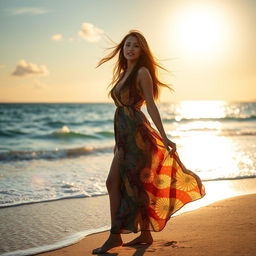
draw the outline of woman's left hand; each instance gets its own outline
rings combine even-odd
[[[169,151],[169,152],[171,156],[174,152],[175,154],[176,148],[176,144],[167,138],[165,138],[164,137],[163,142],[167,150]],[[169,147],[169,145],[172,149],[171,151]]]

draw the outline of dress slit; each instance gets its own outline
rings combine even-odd
[[[205,194],[205,189],[199,177],[193,172],[185,167],[180,159],[177,151],[171,155],[164,145],[162,138],[158,132],[152,127],[144,114],[140,109],[145,101],[135,86],[126,86],[117,93],[115,91],[115,87],[111,90],[111,95],[117,108],[114,117],[114,123],[115,141],[117,146],[117,150],[122,150],[123,154],[120,155],[118,164],[121,178],[121,193],[120,206],[117,211],[111,229],[111,233],[136,233],[140,231],[147,230],[157,232],[161,231],[174,213],[188,203],[202,198]]]

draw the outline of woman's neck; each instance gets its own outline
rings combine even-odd
[[[126,72],[128,72],[129,73],[133,68],[136,64],[137,61],[128,61],[127,63],[127,67]]]

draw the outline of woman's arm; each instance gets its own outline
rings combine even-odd
[[[153,82],[150,73],[147,68],[143,67],[141,67],[138,72],[138,81],[141,88],[144,96],[145,98],[147,110],[149,114],[161,135],[164,143],[167,149],[169,144],[173,149],[174,152],[176,149],[176,144],[169,140],[164,130],[159,112],[157,107],[154,101],[153,94]]]
[[[147,110],[149,114],[160,133],[162,137],[163,138],[167,138],[166,134],[164,130],[159,112],[157,107],[154,101],[153,94],[153,84],[152,79],[150,73],[147,68],[143,67],[139,69],[138,74],[138,81],[143,93],[146,103]]]

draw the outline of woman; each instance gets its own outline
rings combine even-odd
[[[159,96],[159,86],[171,88],[157,79],[156,72],[156,67],[163,68],[155,60],[144,37],[139,31],[131,30],[106,58],[102,58],[97,67],[119,54],[117,63],[114,70],[114,75],[111,85],[117,81],[110,92],[116,106],[114,121],[115,141],[114,156],[106,183],[109,195],[111,215],[111,228],[109,237],[102,246],[92,251],[93,254],[104,253],[110,249],[121,245],[126,246],[143,243],[150,244],[154,241],[150,231],[158,232],[164,228],[171,215],[187,203],[202,198],[205,194],[204,188],[199,177],[184,166],[180,160],[177,152],[175,143],[168,139],[165,133],[158,110],[154,101]],[[122,233],[136,233],[141,230],[141,235],[128,243],[123,244],[121,236]],[[144,102],[150,116],[159,131],[155,130],[140,109]]]

